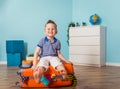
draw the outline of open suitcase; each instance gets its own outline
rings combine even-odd
[[[44,74],[43,72],[43,75],[41,79],[41,82],[38,84],[36,83],[33,77],[33,72],[31,68],[21,68],[17,73],[20,77],[19,81],[17,82],[16,83],[17,86],[25,88],[26,86],[26,88],[31,87],[36,87],[36,88],[38,87],[43,88],[56,87],[71,86],[76,86],[77,82],[76,77],[75,79],[73,65],[68,63],[67,63],[65,64],[64,65],[68,73],[67,79],[65,80],[64,81],[61,75],[60,75],[58,71],[56,71],[51,65],[49,68]]]

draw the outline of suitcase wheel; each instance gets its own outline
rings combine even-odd
[[[15,82],[16,86],[20,87],[21,89],[22,86],[20,82],[16,82],[16,84]]]

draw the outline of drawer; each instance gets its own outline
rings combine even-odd
[[[96,55],[100,55],[100,46],[70,46],[69,49],[69,53],[70,55],[75,54],[83,54]],[[76,52],[76,50],[77,50],[77,51]]]
[[[96,56],[86,55],[70,55],[70,61],[74,63],[72,64],[88,64],[86,65],[93,64],[100,64],[100,56]]]
[[[100,37],[70,37],[69,42],[70,45],[100,45]]]
[[[103,30],[98,27],[95,28],[91,27],[73,27],[75,28],[70,28],[69,32],[69,36],[98,36],[102,33],[103,33],[104,30]]]

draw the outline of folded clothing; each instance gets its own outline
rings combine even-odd
[[[18,66],[21,68],[30,68],[32,65],[32,60],[23,60],[21,64]]]

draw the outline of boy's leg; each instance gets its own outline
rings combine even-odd
[[[62,76],[64,80],[65,79],[67,78],[67,72],[64,66],[65,65],[60,65],[56,67],[56,68]]]
[[[41,67],[38,67],[36,71],[33,72],[34,80],[35,78],[36,83],[39,83],[40,81],[40,77],[41,79],[42,74],[45,70],[45,68],[40,66]]]
[[[42,57],[38,63],[36,67],[37,68],[33,73],[34,78],[37,84],[38,82],[39,84],[41,76],[43,73],[44,72],[48,69],[49,65],[48,57]]]
[[[53,67],[54,68],[58,71],[60,72],[60,73],[63,77],[63,79],[66,79],[67,75],[67,72],[63,64],[59,58],[57,57],[51,57],[50,62],[50,63]]]

